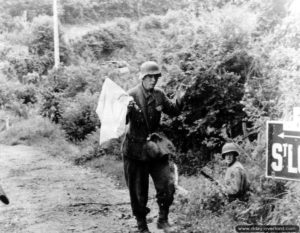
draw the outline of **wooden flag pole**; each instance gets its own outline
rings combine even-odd
[[[59,52],[59,39],[58,22],[57,5],[57,0],[53,0],[53,18],[54,40],[54,54],[55,68],[58,68],[60,63]]]

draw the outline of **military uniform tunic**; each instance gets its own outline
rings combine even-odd
[[[227,168],[225,175],[225,192],[227,193],[230,200],[237,199],[237,198],[241,200],[245,198],[246,194],[249,189],[249,183],[245,169],[239,161],[235,161],[232,165]]]

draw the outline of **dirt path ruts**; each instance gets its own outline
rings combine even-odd
[[[116,188],[112,180],[106,176],[94,170],[81,167],[77,167],[63,160],[49,156],[37,148],[25,146],[10,146],[0,145],[0,181],[10,200],[10,205],[0,204],[0,232],[36,233],[93,232],[113,233],[116,232],[134,232],[135,221],[132,217],[129,202],[129,198],[127,190],[121,190]],[[154,222],[149,224],[152,232],[162,232],[156,230]],[[151,209],[155,208],[155,199],[150,202]],[[155,215],[149,215],[150,219],[155,219]]]

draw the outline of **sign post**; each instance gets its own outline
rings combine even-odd
[[[268,121],[267,124],[267,150],[266,173],[266,177],[281,179],[289,180],[300,181],[300,128],[298,122],[294,121]]]

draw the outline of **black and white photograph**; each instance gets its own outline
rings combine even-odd
[[[0,233],[257,233],[297,233],[300,229],[300,0],[0,0]]]

